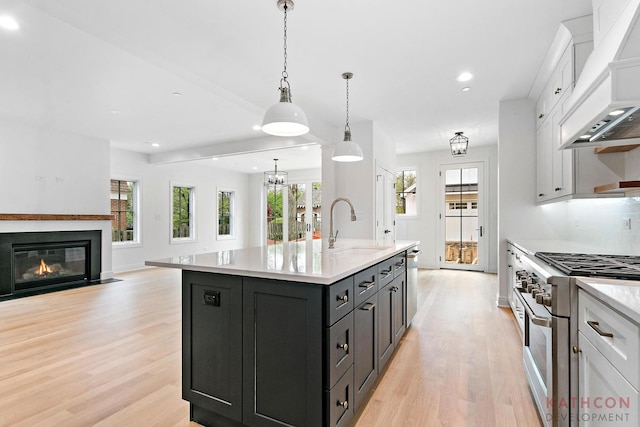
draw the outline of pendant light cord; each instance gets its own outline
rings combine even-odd
[[[349,78],[347,78],[346,81],[346,120],[345,131],[350,131],[349,120]]]
[[[284,59],[284,66],[282,74],[282,77],[285,82],[287,82],[288,75],[287,70],[287,11],[288,7],[286,3],[285,3],[283,7],[284,7],[284,35],[283,39]]]

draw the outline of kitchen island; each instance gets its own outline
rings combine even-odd
[[[345,240],[337,242],[335,249],[327,249],[326,243],[316,240],[147,261],[147,265],[182,269],[182,397],[190,402],[191,419],[203,425],[218,426],[347,426],[365,401],[371,388],[386,365],[407,327],[407,296],[406,253],[419,242],[407,241],[381,244],[366,240]]]

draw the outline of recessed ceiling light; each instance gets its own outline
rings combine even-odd
[[[472,74],[468,72],[463,72],[457,77],[457,81],[461,82],[465,82],[470,80],[474,77],[473,74]]]
[[[156,148],[161,146],[160,145],[159,143],[158,143],[151,143],[151,146]]]
[[[111,113],[114,114],[120,114],[120,111],[118,110],[111,110]]]
[[[212,160],[212,161],[216,161],[219,159],[217,157],[213,157]]]
[[[307,145],[303,146],[302,145],[301,150],[308,150],[309,146],[305,146]]]
[[[255,166],[251,168],[254,170],[258,170],[258,168],[259,167]]]
[[[463,92],[467,92],[470,91],[471,88],[469,87],[464,87],[461,89]]]
[[[12,17],[8,15],[0,15],[0,27],[7,30],[14,31],[19,30],[20,26],[16,20]]]
[[[256,124],[257,125],[253,125],[252,129],[257,131],[260,130],[261,130],[261,126]]]
[[[615,110],[611,112],[608,114],[612,116],[617,116],[622,114],[626,111],[622,110]]]

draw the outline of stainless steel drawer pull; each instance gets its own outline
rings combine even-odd
[[[372,310],[375,306],[375,304],[373,303],[369,303],[365,306],[361,307],[362,310],[368,311]]]
[[[341,348],[342,349],[346,352],[347,352],[349,347],[347,343],[343,344],[339,344],[338,342],[337,347],[337,348]]]
[[[337,301],[341,301],[345,303],[348,302],[348,295],[346,294],[342,296],[337,296]]]
[[[385,276],[385,277],[391,274],[392,273],[392,269],[388,269],[390,270],[385,270],[381,271],[381,274]]]
[[[349,405],[348,402],[349,401],[344,400],[346,401],[337,401],[337,406],[340,406],[344,408],[345,409],[347,409]]]
[[[394,286],[392,286],[391,289],[392,292],[396,292],[400,289],[398,287]]]
[[[375,285],[375,281],[371,281],[373,282],[364,282],[359,285],[359,287],[363,287],[364,288],[369,289]]]
[[[396,263],[395,266],[399,268],[404,266],[405,263],[404,259],[402,260],[401,261]]]
[[[593,321],[587,321],[587,324],[599,334],[601,336],[614,338],[612,333],[610,333],[602,331],[599,327],[599,322]]]

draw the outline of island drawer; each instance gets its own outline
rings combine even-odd
[[[325,333],[326,333],[325,360],[327,364],[325,382],[327,388],[331,388],[345,373],[353,363],[353,344],[354,336],[353,311],[335,324],[330,328],[326,328]]]
[[[394,258],[390,258],[381,262],[377,265],[378,269],[379,281],[379,289],[380,289],[392,281],[394,276],[394,269],[395,267],[394,262]]]
[[[407,261],[406,252],[402,252],[404,253],[399,254],[394,257],[394,278],[399,276],[403,274],[406,270]]]
[[[640,376],[638,361],[640,354],[640,329],[638,325],[584,291],[580,290],[579,295],[579,301],[578,328],[584,335],[625,378],[637,389],[639,388]]]
[[[378,291],[378,270],[377,266],[372,266],[354,275],[354,293],[355,299],[354,304],[356,307],[373,295]]]
[[[328,426],[335,427],[345,427],[349,425],[354,415],[354,409],[353,400],[354,396],[353,385],[353,366],[351,366],[345,374],[340,378],[335,386],[330,390],[325,392],[326,394],[325,405],[326,403],[325,413],[329,415]]]
[[[330,326],[352,311],[354,307],[354,277],[350,276],[326,288],[325,297],[325,322],[326,326]]]

